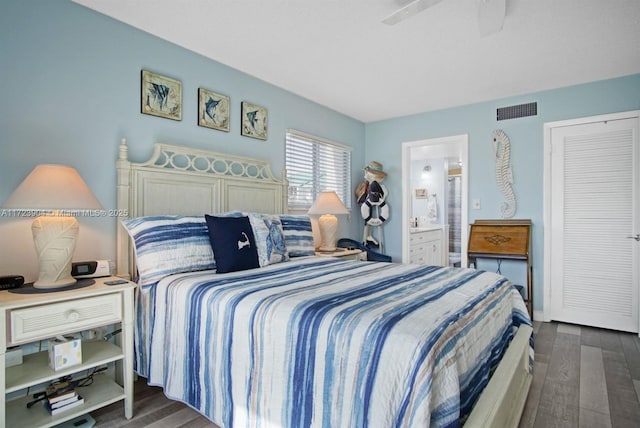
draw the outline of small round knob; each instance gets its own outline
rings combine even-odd
[[[68,321],[73,322],[77,321],[80,317],[80,315],[77,311],[73,310],[71,310],[67,312],[67,317],[66,317]]]

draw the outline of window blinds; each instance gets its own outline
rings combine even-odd
[[[351,209],[351,149],[346,146],[294,130],[288,130],[286,134],[285,153],[285,163],[289,185],[288,198],[288,205],[290,210],[309,209],[319,193],[323,191],[335,191],[348,209]]]

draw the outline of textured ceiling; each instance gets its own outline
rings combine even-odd
[[[381,21],[408,0],[136,0],[73,0],[78,3],[359,120],[368,122],[632,74],[640,72],[640,0],[507,0],[506,15],[502,32],[480,37],[477,23],[478,5],[481,0],[445,0],[394,26],[384,25]]]

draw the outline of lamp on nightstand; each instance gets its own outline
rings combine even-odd
[[[52,289],[73,285],[76,281],[71,275],[71,263],[79,230],[79,226],[74,214],[90,210],[102,210],[102,207],[79,174],[74,168],[60,165],[38,165],[23,181],[5,202],[1,208],[12,210],[19,216],[32,216],[40,213],[32,223],[32,231],[39,262],[39,276],[33,287]]]
[[[321,192],[309,210],[307,214],[320,215],[318,221],[321,237],[321,245],[319,248],[320,251],[335,251],[337,238],[338,220],[334,214],[350,214],[338,196],[335,191],[328,191],[326,192]]]

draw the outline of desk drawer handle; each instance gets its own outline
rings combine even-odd
[[[66,317],[67,321],[72,322],[76,322],[80,318],[80,314],[76,311],[75,310],[71,310],[67,312]]]

